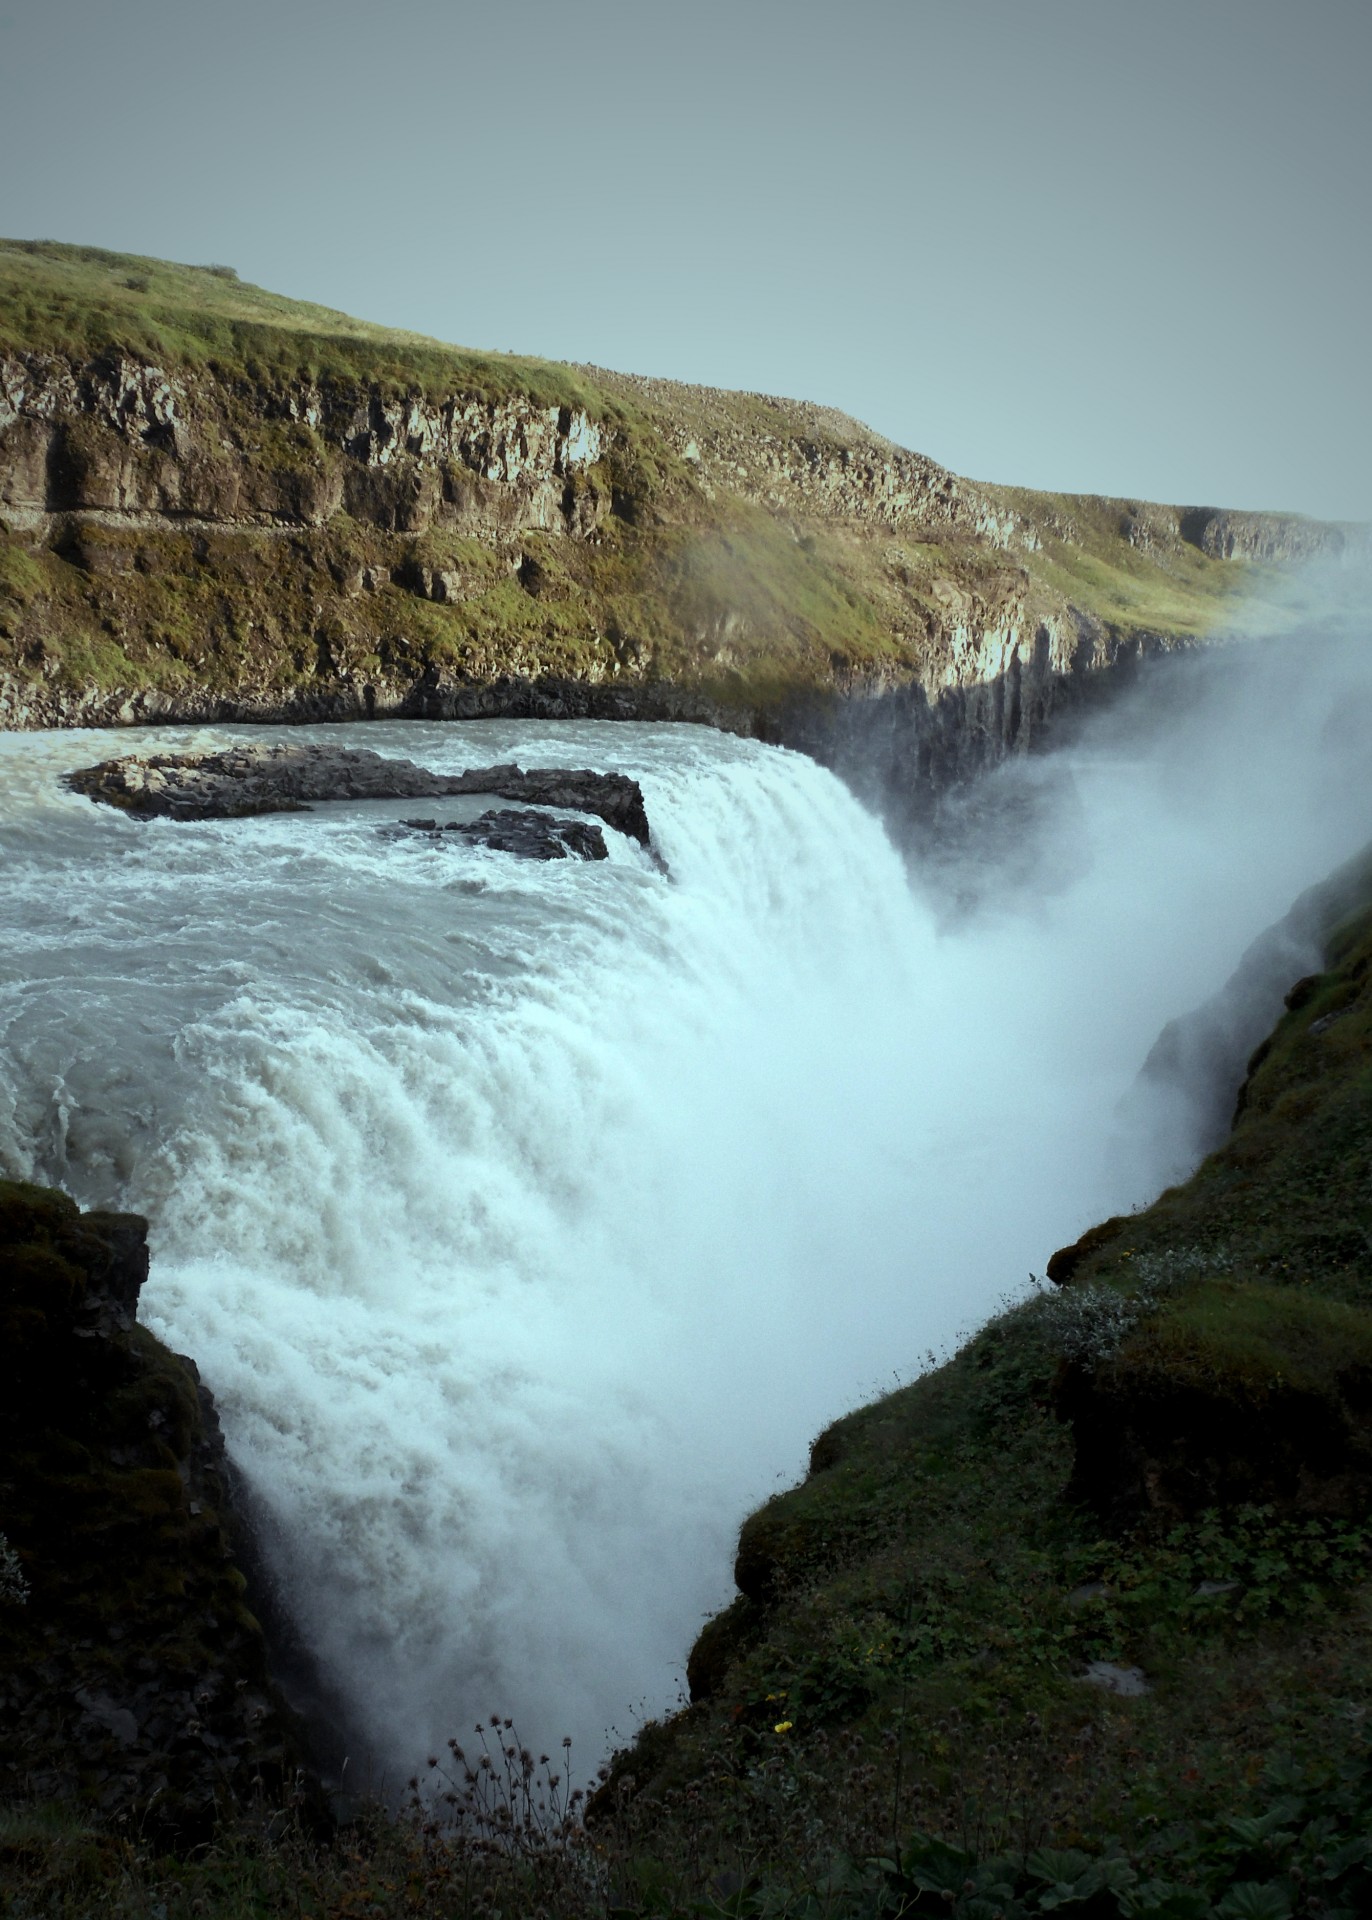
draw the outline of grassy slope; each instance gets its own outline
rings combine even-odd
[[[1260,590],[1270,578],[1267,568],[1216,561],[1185,541],[1169,544],[1161,551],[1136,548],[1120,535],[1121,523],[1139,510],[1139,503],[1093,496],[1038,494],[1022,489],[987,489],[1025,515],[1039,531],[1042,548],[1028,559],[1034,605],[1046,613],[1062,602],[1090,609],[1097,617],[1126,629],[1136,628],[1201,637],[1220,621],[1235,599]]]
[[[611,451],[593,478],[622,503],[594,543],[527,536],[518,544],[538,563],[538,590],[529,591],[465,542],[469,592],[451,604],[433,604],[396,585],[363,595],[350,584],[363,564],[387,570],[414,551],[428,564],[443,564],[452,535],[395,536],[336,516],[325,528],[210,535],[207,548],[178,533],[102,531],[95,552],[38,550],[0,529],[0,663],[19,676],[108,689],[206,687],[225,694],[250,682],[300,694],[340,679],[392,678],[402,684],[431,665],[479,679],[505,672],[628,680],[654,675],[741,705],[764,705],[795,685],[826,685],[856,672],[905,677],[927,664],[951,622],[992,623],[1022,601],[1033,620],[1080,610],[1121,628],[1197,636],[1220,622],[1234,595],[1261,581],[1260,568],[1210,559],[1179,540],[1140,552],[1120,536],[1123,503],[977,489],[978,496],[1015,510],[1039,532],[1040,547],[1008,552],[940,526],[892,528],[752,505],[717,470],[710,488],[678,451],[686,434],[743,448],[792,440],[881,456],[887,443],[845,417],[799,403],[646,382],[514,356],[468,352],[246,286],[225,271],[39,242],[0,242],[0,347],[65,353],[83,361],[112,348],[172,370],[214,377],[230,436],[282,501],[341,455],[300,426],[254,415],[251,392],[300,380],[396,395],[459,393],[581,406],[611,429]]]
[[[47,351],[85,361],[113,347],[168,369],[207,369],[228,378],[261,379],[264,375],[379,382],[385,390],[442,395],[458,390],[493,399],[523,393],[541,405],[571,404],[603,411],[607,397],[567,366],[518,356],[464,350],[242,283],[230,267],[193,266],[55,242],[0,241],[0,351]]]

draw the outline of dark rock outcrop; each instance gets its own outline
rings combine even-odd
[[[451,836],[458,840],[542,861],[571,857],[587,860],[604,860],[609,857],[601,829],[582,821],[556,818],[535,810],[492,809],[471,822],[451,822],[441,825],[431,818],[402,821],[399,831],[407,831],[441,842]]]
[[[490,794],[531,807],[568,808],[594,814],[647,848],[651,835],[638,781],[617,774],[557,769],[522,770],[512,763],[450,775],[432,772],[404,759],[387,757],[362,748],[286,744],[240,746],[216,753],[127,757],[73,772],[68,781],[75,790],[140,817],[187,820],[236,817],[306,809],[311,801],[429,798]]]
[[[1090,1228],[1074,1242],[1058,1249],[1048,1258],[1045,1271],[1048,1280],[1058,1286],[1070,1285],[1079,1268],[1094,1254],[1128,1228],[1129,1221],[1127,1216],[1115,1216]]]
[[[746,735],[759,730],[753,708],[664,680],[602,684],[554,672],[481,674],[424,668],[416,672],[368,672],[348,679],[284,689],[267,675],[258,680],[247,674],[231,693],[200,685],[106,689],[90,683],[79,688],[56,680],[14,678],[0,667],[0,730],[20,730],[184,724],[253,724],[292,725],[397,719],[466,720],[494,718],[690,722]]]
[[[79,1799],[107,1818],[126,1817],[180,1842],[205,1837],[218,1813],[299,1790],[303,1744],[269,1676],[266,1645],[235,1559],[240,1530],[216,1410],[191,1361],[169,1353],[135,1319],[148,1261],[145,1222],[136,1216],[83,1212],[61,1193],[22,1183],[0,1182],[0,1526],[26,1590],[0,1601],[0,1797]]]
[[[623,775],[551,769],[522,770],[512,765],[467,771],[447,791],[459,793],[492,793],[527,806],[574,809],[598,815],[608,824],[648,847],[651,835],[639,783]]]

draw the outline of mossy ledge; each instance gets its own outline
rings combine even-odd
[[[0,1525],[14,1579],[0,1606],[0,1801],[85,1804],[113,1825],[159,1834],[183,1845],[206,1838],[220,1820],[259,1803],[282,1804],[299,1777],[303,1748],[298,1732],[269,1675],[265,1643],[236,1560],[243,1536],[214,1405],[190,1360],[169,1353],[134,1317],[148,1262],[145,1221],[136,1216],[82,1211],[64,1194],[33,1185],[0,1181]]]
[[[230,273],[45,242],[0,242],[0,721],[11,728],[212,719],[302,720],[543,714],[702,720],[842,756],[857,713],[871,721],[915,779],[969,768],[1024,744],[1084,682],[1149,653],[1196,644],[1284,563],[1344,548],[1352,531],[1286,517],[1032,493],[971,483],[824,407],[443,346],[243,285]]]

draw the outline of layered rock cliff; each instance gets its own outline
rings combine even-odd
[[[112,350],[84,364],[40,352],[0,359],[0,428],[6,456],[0,498],[13,527],[47,535],[57,514],[149,518],[156,522],[199,520],[212,524],[320,526],[340,512],[392,532],[418,533],[438,523],[488,540],[523,531],[590,533],[610,503],[593,484],[577,485],[603,452],[604,430],[580,408],[449,395],[436,402],[419,393],[393,399],[362,386],[349,389],[304,378],[285,384],[224,382],[217,374],[168,371]]]
[[[974,484],[822,407],[439,347],[241,286],[231,274],[42,243],[0,243],[0,725],[23,726],[221,718],[465,717],[491,713],[693,718],[796,742],[842,763],[856,728],[931,779],[1022,745],[1093,676],[1213,631],[1239,592],[1289,560],[1341,551],[1349,532],[1288,518],[1026,493]]]

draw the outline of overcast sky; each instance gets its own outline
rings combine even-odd
[[[257,284],[456,341],[826,401],[968,475],[1044,487],[1372,519],[1372,388],[1367,355],[1372,283],[1372,0],[675,0],[337,0],[327,7],[298,0],[0,0],[0,231],[232,266]]]

